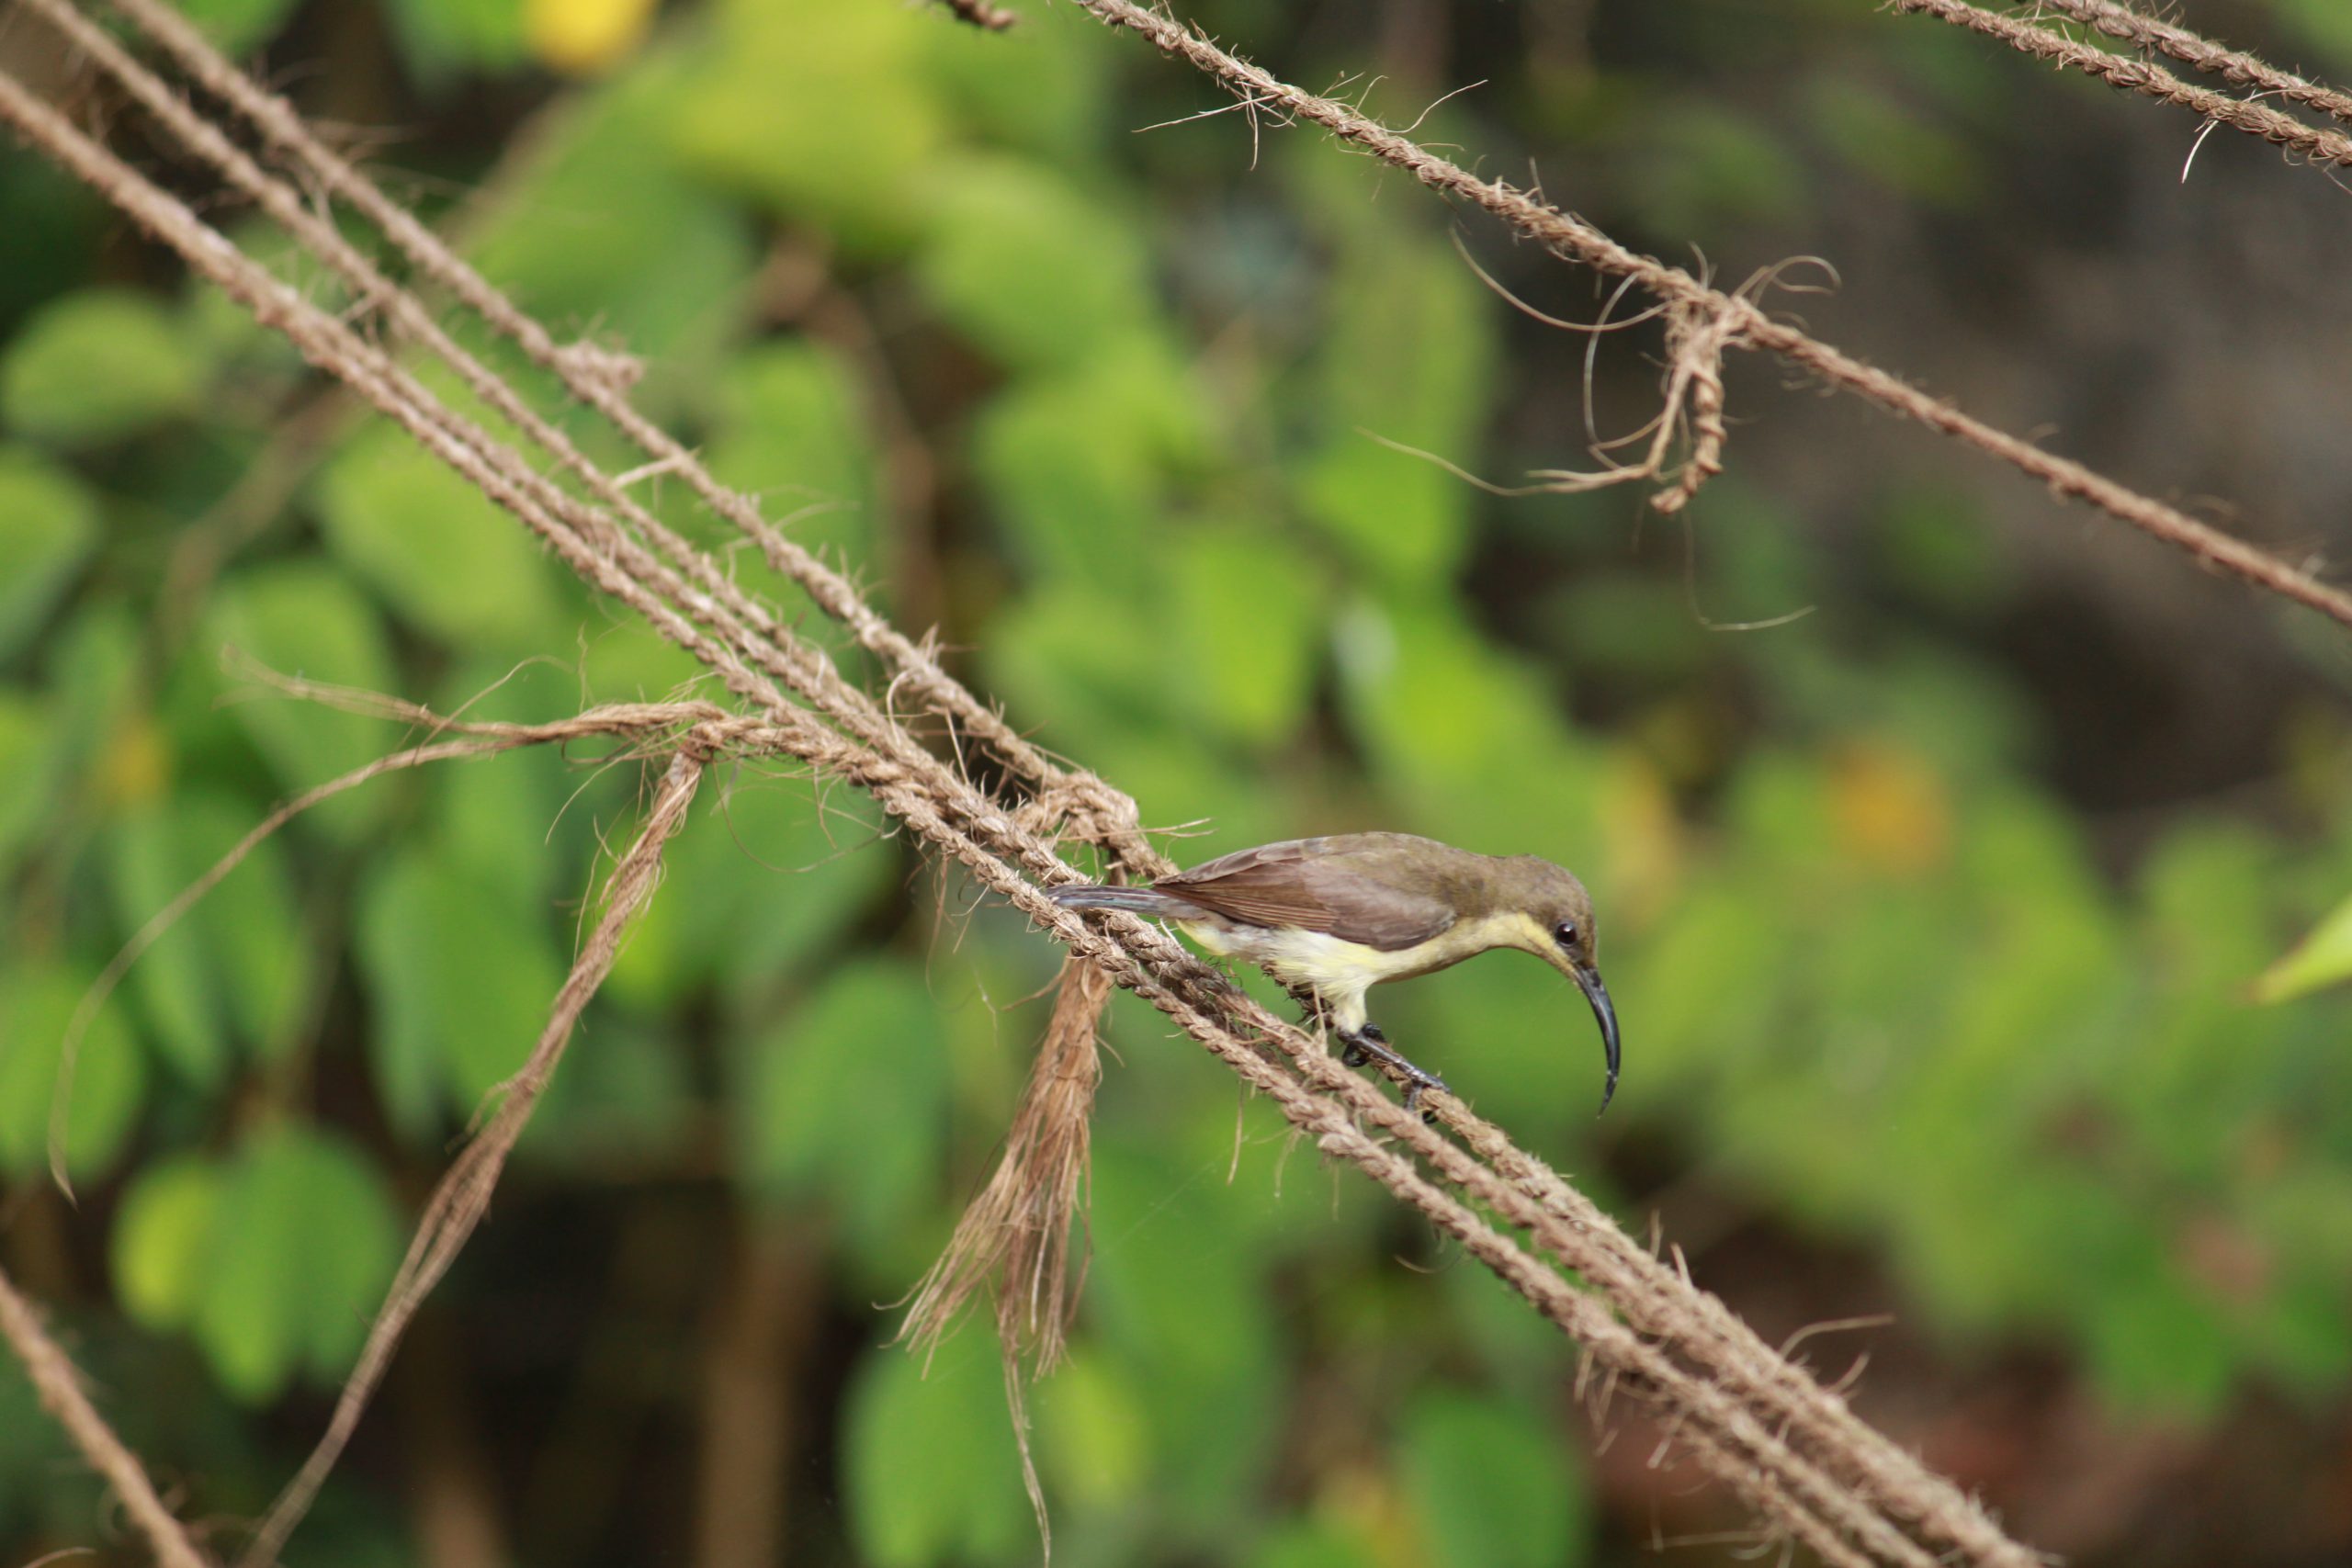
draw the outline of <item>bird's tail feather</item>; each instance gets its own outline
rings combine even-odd
[[[1148,887],[1088,885],[1069,886],[1049,890],[1048,897],[1065,908],[1076,909],[1113,909],[1162,917],[1198,913],[1195,907],[1175,896]]]

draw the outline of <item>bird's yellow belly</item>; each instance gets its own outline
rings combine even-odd
[[[1295,929],[1273,929],[1219,919],[1181,921],[1181,929],[1204,949],[1217,956],[1241,958],[1256,964],[1287,985],[1309,987],[1321,999],[1333,1024],[1344,1032],[1355,1032],[1365,1021],[1364,992],[1373,985],[1431,973],[1493,947],[1540,945],[1544,936],[1521,914],[1511,912],[1458,923],[1427,942],[1402,950],[1384,951],[1322,933]]]
[[[1322,933],[1295,930],[1273,930],[1228,922],[1187,921],[1181,928],[1201,947],[1216,956],[1239,958],[1256,964],[1284,984],[1311,988],[1328,1008],[1331,1023],[1343,1032],[1354,1032],[1365,1023],[1364,992],[1374,984],[1426,972],[1418,949],[1392,953]]]

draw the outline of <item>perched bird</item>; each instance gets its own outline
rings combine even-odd
[[[1372,832],[1283,841],[1236,852],[1142,886],[1072,886],[1050,891],[1065,908],[1122,910],[1169,920],[1213,954],[1250,959],[1287,986],[1306,988],[1343,1041],[1350,1066],[1376,1057],[1405,1080],[1408,1110],[1425,1089],[1444,1089],[1442,1081],[1404,1059],[1367,1019],[1364,992],[1375,984],[1429,974],[1490,949],[1513,948],[1534,953],[1576,981],[1598,1018],[1607,1063],[1601,1109],[1605,1111],[1619,1077],[1620,1039],[1613,1006],[1596,967],[1596,937],[1590,897],[1570,872],[1535,856],[1493,857],[1405,833]]]

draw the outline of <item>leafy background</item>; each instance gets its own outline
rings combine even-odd
[[[2352,1069],[2340,979],[2352,953],[2352,664],[2342,638],[1850,405],[1783,396],[1772,367],[1734,365],[1732,468],[1681,529],[1642,519],[1637,495],[1490,498],[1366,432],[1495,476],[1583,463],[1587,341],[1509,310],[1454,247],[1543,310],[1590,318],[1606,292],[1314,139],[1246,122],[1208,87],[1061,6],[992,37],[891,1],[204,0],[194,11],[327,121],[385,128],[373,164],[538,313],[647,356],[640,400],[915,626],[935,625],[1023,726],[1128,788],[1187,857],[1290,833],[1389,825],[1570,863],[1596,887],[1629,1043],[1625,1090],[1597,1125],[1589,1021],[1539,966],[1490,958],[1379,998],[1390,1033],[1642,1228],[1652,1219],[1767,1337],[1883,1313],[1805,1349],[1873,1418],[2076,1562],[2322,1562],[2352,1553]],[[395,726],[274,695],[255,666],[508,717],[679,690],[696,671],[580,590],[505,520],[31,157],[0,161],[0,1145],[7,1266],[52,1306],[110,1414],[197,1520],[254,1515],[317,1431],[424,1193],[480,1099],[526,1051],[644,781],[590,754],[520,754],[388,779],[298,822],[146,956],[88,1036],[73,1105],[71,1209],[40,1175],[56,1040],[115,948],[276,800],[398,744]],[[989,1165],[1040,1027],[1050,947],[910,852],[854,795],[744,768],[698,814],[469,1254],[428,1310],[295,1559],[333,1563],[1017,1562],[1036,1552],[991,1349],[975,1328],[926,1365],[888,1344],[894,1313]],[[1826,333],[2157,492],[2233,497],[2246,528],[2293,552],[2346,548],[2339,192],[2224,134],[2179,178],[2193,125],[1843,0],[1204,8],[1200,18],[1281,71],[1402,120],[1468,81],[1422,128],[1664,254],[1699,251],[1726,281],[1802,252],[1838,264],[1841,293],[1790,301]],[[1462,1258],[1315,1159],[1156,1017],[1121,998],[1096,1141],[1090,1273],[1073,1361],[1036,1392],[1039,1454],[1064,1562],[1532,1565],[1724,1556],[1728,1504],[1649,1459],[1657,1437],[1620,1406],[1601,1443],[1570,1395],[1573,1352]],[[12,1368],[0,1368],[0,1561],[78,1543],[136,1559]],[[2324,0],[2196,6],[2192,24],[2348,71],[2352,36]],[[1655,327],[1602,341],[1588,388],[1604,432],[1651,412]],[[0,34],[12,66],[59,67],[22,27]]]

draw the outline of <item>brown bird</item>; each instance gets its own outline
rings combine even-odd
[[[1576,982],[1593,1009],[1600,1028],[1607,1067],[1601,1110],[1610,1104],[1620,1071],[1620,1038],[1614,1009],[1596,966],[1596,935],[1590,897],[1572,873],[1535,856],[1493,857],[1408,834],[1373,832],[1283,841],[1236,852],[1142,886],[1074,886],[1050,891],[1066,908],[1122,910],[1170,920],[1211,953],[1251,960],[1285,985],[1306,989],[1344,1042],[1349,1065],[1376,1057],[1404,1079],[1408,1110],[1427,1089],[1445,1089],[1442,1080],[1402,1057],[1367,1017],[1364,996],[1372,985],[1429,974],[1490,949],[1513,948],[1536,954]]]

